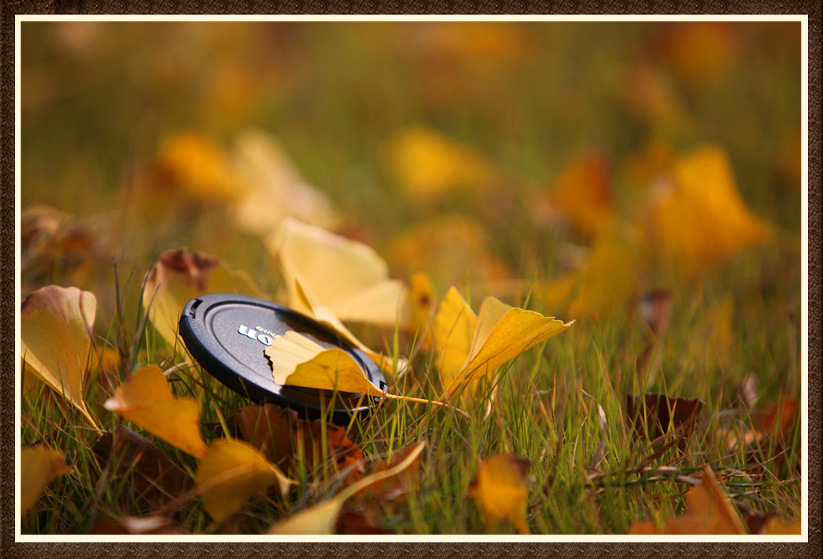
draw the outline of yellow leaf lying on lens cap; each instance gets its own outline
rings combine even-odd
[[[86,373],[86,367],[91,348],[90,330],[94,323],[96,308],[96,299],[93,294],[74,287],[47,286],[31,293],[22,303],[20,321],[21,354],[26,365],[25,370],[34,374],[78,408],[92,425],[96,425],[89,413],[83,395],[83,389]]]
[[[200,430],[199,413],[199,405],[195,400],[188,398],[174,398],[162,370],[155,366],[146,366],[132,373],[125,383],[118,387],[114,396],[104,403],[107,410],[117,412],[130,421],[181,450],[199,458],[205,454],[206,446]]]
[[[511,454],[501,454],[486,459],[479,467],[475,478],[468,488],[468,497],[478,500],[484,512],[487,531],[492,531],[499,520],[506,520],[512,523],[520,534],[530,534],[527,519],[528,489],[527,473],[530,467],[529,461]]]
[[[65,465],[62,453],[42,447],[21,448],[20,461],[21,491],[21,514],[25,514],[35,503],[46,486],[58,476],[70,471]]]
[[[284,520],[273,525],[267,534],[304,534],[329,535],[334,533],[335,524],[344,503],[347,499],[367,486],[398,474],[410,466],[417,458],[426,446],[426,442],[420,442],[401,463],[394,467],[366,477],[347,487],[337,495],[326,501],[305,510],[299,512]]]
[[[287,495],[290,485],[294,483],[276,466],[267,461],[265,457],[252,446],[244,442],[228,439],[213,441],[200,461],[195,476],[195,482],[200,493],[205,510],[216,522],[220,522],[238,510],[248,498],[272,485],[277,484],[282,495]]]

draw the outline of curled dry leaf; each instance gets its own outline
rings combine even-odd
[[[79,409],[92,426],[96,425],[87,408],[83,393],[87,365],[91,348],[90,332],[95,320],[96,300],[94,294],[73,287],[46,286],[32,293],[23,301],[20,318],[20,331],[21,352],[26,369],[39,378]]]
[[[243,409],[229,420],[229,427],[234,429],[251,445],[265,454],[271,462],[278,465],[293,475],[298,471],[300,456],[311,471],[320,467],[324,456],[334,463],[337,470],[350,472],[346,479],[351,481],[361,474],[363,469],[363,455],[359,448],[347,438],[345,429],[337,425],[325,424],[320,419],[310,422],[300,418],[294,410],[279,407],[272,404],[266,404],[262,406],[250,406]]]
[[[446,379],[445,398],[449,398],[459,391],[484,376],[490,375],[500,366],[538,344],[570,327],[573,321],[568,323],[530,311],[506,305],[494,297],[487,297],[482,303],[479,315],[475,318],[470,308],[455,289],[451,288],[435,317],[435,344]],[[470,343],[466,344],[470,334]]]
[[[653,521],[645,521],[635,522],[630,529],[629,533],[634,535],[653,534],[713,534],[742,535],[746,533],[745,527],[728,497],[717,481],[710,467],[705,466],[702,477],[702,485],[694,487],[686,493],[687,511],[685,515],[665,521],[661,527]]]
[[[671,398],[663,394],[649,393],[642,395],[626,394],[626,422],[634,431],[637,438],[654,441],[671,432],[673,436],[677,438],[679,448],[681,452],[685,451],[690,437],[694,433],[699,415],[704,403],[702,399]]]
[[[205,509],[215,522],[221,522],[240,508],[246,500],[256,493],[276,483],[282,495],[287,495],[290,485],[294,483],[276,466],[270,462],[252,446],[244,442],[228,439],[213,441],[199,463],[194,477]]]
[[[40,446],[21,449],[20,458],[20,492],[21,514],[25,514],[35,503],[46,486],[57,477],[70,471],[65,465],[62,453],[56,450],[52,450]]]
[[[414,446],[403,461],[390,469],[376,473],[364,478],[353,484],[348,486],[335,496],[319,504],[299,512],[284,520],[274,524],[267,533],[271,534],[306,534],[329,535],[334,533],[335,526],[345,501],[358,492],[372,484],[376,483],[398,474],[413,464],[427,444],[422,442]]]
[[[152,442],[121,424],[115,428],[114,433],[105,433],[92,445],[92,450],[99,460],[102,471],[108,463],[114,469],[110,470],[108,483],[128,477],[128,491],[122,492],[122,498],[130,500],[123,507],[137,507],[141,512],[155,510],[166,502],[181,496],[192,487],[193,482],[191,476],[175,464]]]
[[[142,296],[144,308],[148,308],[148,316],[157,331],[172,347],[176,346],[179,320],[184,307],[189,300],[205,293],[238,293],[260,297],[261,293],[245,272],[231,270],[218,258],[199,252],[191,253],[185,248],[164,252],[146,277]]]
[[[662,338],[666,331],[671,317],[673,297],[671,291],[663,289],[658,289],[645,293],[641,298],[639,306],[640,314],[652,333],[656,339]]]
[[[304,314],[317,315],[322,309],[343,321],[360,322],[389,327],[405,323],[406,289],[400,281],[388,279],[388,265],[375,251],[365,244],[333,234],[323,229],[291,219],[285,219],[279,229],[265,239],[269,250],[279,258],[289,295],[289,305]],[[297,281],[303,293],[298,293]],[[306,306],[306,299],[311,302]]]
[[[520,534],[530,534],[527,519],[529,461],[512,454],[501,454],[485,459],[478,468],[476,476],[468,488],[468,496],[480,503],[484,513],[487,532],[493,532],[500,520],[505,520],[513,524]]]
[[[198,402],[189,398],[174,398],[162,370],[155,366],[146,366],[134,372],[116,391],[114,396],[105,402],[106,409],[120,414],[130,421],[181,450],[199,458],[205,454],[207,448],[200,430]]]

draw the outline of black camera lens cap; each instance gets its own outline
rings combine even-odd
[[[294,409],[306,418],[313,419],[322,417],[324,410],[337,425],[347,425],[352,417],[366,412],[379,400],[365,395],[280,385],[274,382],[270,363],[264,352],[276,337],[284,335],[288,331],[296,331],[326,348],[339,348],[349,353],[360,366],[365,377],[383,390],[386,386],[385,380],[376,364],[363,351],[352,347],[338,334],[314,320],[284,306],[256,297],[223,293],[201,295],[186,304],[179,322],[179,332],[189,352],[206,371],[232,390],[260,404],[267,402]]]

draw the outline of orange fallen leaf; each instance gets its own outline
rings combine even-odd
[[[20,458],[20,490],[21,514],[25,514],[35,503],[46,486],[57,477],[70,471],[65,465],[62,453],[56,450],[50,450],[44,447],[39,446],[21,449]]]
[[[198,402],[189,398],[174,398],[162,370],[156,366],[146,366],[134,372],[116,391],[114,396],[106,401],[104,405],[109,411],[117,412],[130,421],[176,447],[196,457],[202,457],[207,449],[200,430]]]
[[[661,527],[653,521],[643,521],[635,522],[630,529],[629,533],[634,535],[651,534],[719,534],[742,535],[746,533],[745,527],[728,497],[716,480],[711,468],[705,466],[702,478],[703,484],[691,489],[686,493],[687,511],[685,515],[665,521]]]
[[[671,262],[686,276],[691,277],[732,257],[745,247],[765,243],[773,237],[772,228],[750,212],[737,190],[730,162],[725,151],[715,146],[706,146],[678,159],[673,165],[668,176],[660,179],[651,190],[643,212],[648,239],[661,253],[663,259]]]
[[[148,316],[158,333],[174,348],[177,342],[178,323],[184,307],[189,300],[206,293],[238,293],[260,297],[261,293],[249,276],[244,272],[231,270],[218,258],[199,252],[191,253],[185,248],[164,252],[146,277],[142,296],[144,308],[149,308]]]
[[[539,198],[536,209],[538,221],[566,220],[583,236],[593,238],[608,228],[615,215],[615,201],[609,181],[608,170],[605,159],[598,155],[588,155],[573,162],[563,170],[548,191]]]
[[[265,457],[252,446],[245,442],[228,439],[221,439],[212,442],[200,460],[195,476],[195,481],[205,509],[215,522],[221,522],[239,509],[248,498],[272,485],[277,484],[282,496],[286,496],[293,482],[276,466],[267,461]]]
[[[96,301],[94,294],[72,287],[46,286],[30,294],[22,303],[20,319],[20,329],[21,354],[25,364],[25,369],[36,376],[78,408],[91,425],[97,426],[86,407],[83,391],[91,345],[91,329],[95,321]]]
[[[530,534],[527,518],[529,461],[512,454],[501,454],[485,459],[481,464],[474,479],[468,488],[468,496],[478,501],[483,509],[487,532],[493,531],[500,520],[505,520],[513,524],[520,534]]]

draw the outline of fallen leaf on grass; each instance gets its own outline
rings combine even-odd
[[[276,466],[270,462],[252,446],[244,442],[228,439],[212,441],[199,463],[194,477],[205,509],[215,522],[221,522],[239,509],[248,498],[272,485],[277,484],[282,496],[287,495],[290,485],[294,483]]]
[[[659,289],[645,293],[642,297],[639,307],[641,316],[648,326],[650,331],[656,339],[662,338],[666,331],[671,317],[673,297],[671,291],[663,289]]]
[[[348,486],[335,496],[319,504],[299,512],[273,525],[267,534],[305,534],[330,535],[334,533],[335,526],[345,501],[358,492],[372,484],[396,475],[406,469],[415,461],[426,446],[426,442],[420,442],[412,449],[404,460],[392,468],[366,477],[353,484]]]
[[[593,238],[608,228],[615,215],[615,201],[610,184],[607,165],[604,158],[595,154],[580,158],[564,169],[549,190],[538,199],[536,204],[537,220],[549,222],[559,220],[567,221],[584,237]]]
[[[393,533],[391,531],[381,527],[372,516],[366,508],[362,510],[352,510],[342,511],[338,516],[333,533],[345,535],[381,535]]]
[[[497,171],[481,155],[470,148],[457,143],[434,130],[416,124],[400,132],[391,141],[389,147],[391,169],[396,180],[412,199],[423,202],[431,202],[450,192],[478,192],[488,187],[497,176]]]
[[[750,212],[737,190],[730,162],[726,153],[721,148],[709,146],[697,150],[677,160],[670,170],[668,177],[660,178],[650,192],[644,214],[647,235],[652,245],[656,246],[665,260],[671,260],[680,272],[691,277],[732,257],[745,247],[765,243],[773,237],[772,228]]]
[[[20,319],[21,354],[25,364],[25,370],[34,374],[79,409],[92,426],[97,426],[86,406],[83,391],[91,345],[90,332],[95,320],[96,300],[94,294],[73,287],[46,286],[30,294],[22,303]]]
[[[686,493],[687,511],[685,515],[665,521],[663,525],[659,526],[653,521],[645,521],[635,522],[630,529],[629,533],[633,535],[658,534],[721,534],[742,535],[747,532],[736,511],[726,494],[718,483],[711,469],[707,466],[703,470],[702,484],[691,489]]]
[[[206,293],[238,293],[260,297],[261,293],[249,276],[244,272],[231,270],[218,258],[199,252],[191,253],[185,248],[164,252],[146,277],[142,296],[144,308],[148,308],[148,316],[155,328],[172,348],[177,344],[178,323],[183,309],[189,300]]]
[[[679,450],[684,452],[688,442],[696,427],[700,411],[705,403],[700,399],[670,398],[663,394],[648,393],[643,395],[626,394],[626,422],[634,431],[638,438],[654,441],[670,432],[677,438]]]
[[[35,503],[46,486],[57,477],[70,471],[65,465],[62,453],[56,450],[50,450],[44,447],[31,447],[21,449],[20,458],[20,485],[21,491],[20,498],[21,514],[25,514]]]
[[[343,427],[324,423],[319,419],[311,422],[300,418],[294,410],[279,407],[272,404],[266,404],[262,406],[249,406],[244,408],[230,419],[228,423],[230,428],[236,428],[244,440],[265,454],[272,463],[279,465],[288,472],[296,472],[299,466],[298,459],[301,454],[305,463],[310,470],[315,470],[320,467],[324,456],[334,463],[337,471],[350,470],[347,481],[362,473],[363,454],[359,448],[349,440]]]
[[[493,297],[484,298],[478,317],[474,316],[469,306],[456,290],[451,288],[435,317],[435,345],[446,379],[445,397],[449,398],[459,390],[471,384],[483,376],[490,375],[500,366],[534,346],[562,332],[572,325],[535,312],[509,306]],[[471,342],[466,344],[470,332]]]
[[[527,519],[529,461],[512,454],[501,454],[485,459],[481,464],[474,479],[468,488],[468,496],[479,502],[483,509],[487,532],[492,532],[500,520],[510,521],[520,534],[530,534]]]
[[[89,530],[89,534],[102,535],[175,535],[180,534],[180,531],[174,528],[174,524],[171,519],[161,516],[149,516],[143,517],[125,516],[119,519],[108,518],[97,521]]]
[[[206,453],[206,445],[200,432],[199,405],[195,400],[188,398],[174,398],[162,370],[155,366],[146,366],[134,372],[116,391],[114,396],[106,401],[104,405],[106,409],[120,414],[125,418],[149,432],[187,453],[199,458]]]
[[[112,465],[107,483],[110,484],[129,475],[127,490],[123,492],[122,498],[129,500],[124,505],[131,507],[136,506],[139,510],[148,512],[161,506],[167,501],[179,497],[192,487],[192,477],[171,461],[155,444],[121,424],[116,427],[113,433],[105,433],[92,445],[92,450],[99,459],[101,469],[105,468],[107,463]]]
[[[289,295],[289,306],[305,314],[315,313],[321,307],[342,321],[360,322],[392,327],[404,321],[406,289],[400,281],[389,279],[387,263],[367,245],[331,233],[323,229],[291,219],[285,219],[275,233],[265,239],[270,252],[278,256]],[[296,281],[303,290],[302,294],[297,292]],[[311,308],[306,308],[305,299],[311,301]]]

